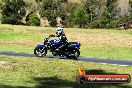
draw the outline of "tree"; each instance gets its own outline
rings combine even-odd
[[[23,17],[25,16],[26,12],[24,8],[25,6],[25,2],[22,0],[5,0],[5,4],[3,5],[2,6],[2,13],[1,11],[2,15],[2,20],[1,18],[2,23],[13,24],[20,24]]]
[[[31,12],[27,14],[29,15],[27,15],[25,20],[26,22],[26,24],[29,20],[29,17],[35,12],[31,11]]]
[[[42,2],[42,0],[35,0],[35,2],[40,3],[38,2]]]
[[[52,26],[56,26],[57,24],[56,17],[57,19],[58,13],[58,7],[57,3],[59,3],[55,0],[43,0],[43,2],[39,13],[41,17],[49,19],[48,20],[50,25]]]
[[[132,0],[129,0],[130,7],[132,10]]]
[[[69,18],[69,14],[74,12],[74,11],[79,5],[77,3],[69,2],[67,3],[62,3],[59,10],[60,12],[59,16],[60,16],[62,21],[61,22],[62,25],[66,27],[69,27],[70,25]]]
[[[89,25],[87,25],[91,27],[92,25],[92,21],[96,20],[96,16],[99,14],[96,14],[97,10],[97,7],[100,7],[100,3],[99,0],[86,0],[83,2],[84,8],[89,16],[88,15],[87,21],[88,19]]]
[[[68,3],[68,0],[57,0],[58,2],[63,3]]]
[[[86,12],[82,7],[78,7],[70,16],[70,18],[73,24],[80,26],[78,27],[80,28],[85,27],[87,24],[87,20],[88,16]]]
[[[98,22],[98,24],[96,26],[98,25],[99,28],[113,28],[118,27],[119,17],[119,11],[117,9],[117,0],[107,0],[107,2],[105,2],[105,5],[101,14],[101,18],[97,20]],[[97,22],[94,22],[94,26],[95,24]]]

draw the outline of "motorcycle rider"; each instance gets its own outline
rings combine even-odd
[[[56,30],[56,35],[50,35],[53,37],[58,37],[60,42],[63,44],[55,50],[57,54],[58,53],[62,53],[64,51],[62,51],[64,47],[68,44],[68,41],[65,34],[63,30],[63,27],[58,27]]]

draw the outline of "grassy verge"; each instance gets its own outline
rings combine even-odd
[[[80,42],[81,43],[81,47],[80,52],[81,50],[81,56],[95,58],[99,58],[118,59],[132,59],[132,54],[131,56],[132,48],[132,30],[116,30],[92,29],[81,29],[71,28],[67,28],[63,31],[65,31],[66,35],[70,41]],[[55,28],[45,27],[32,27],[26,26],[4,25],[0,25],[0,51],[8,51],[23,52],[32,53],[34,48],[37,44],[42,43],[44,38],[50,35],[55,33]]]
[[[90,88],[88,87],[97,88],[130,88],[132,87],[132,83],[126,84],[90,84],[80,85],[76,83],[76,79],[75,78],[78,71],[78,68],[80,64],[88,71],[94,72],[99,74],[99,73],[103,74],[107,73],[108,74],[114,73],[115,74],[130,74],[132,77],[132,67],[123,67],[111,65],[107,64],[108,65],[102,64],[90,63],[68,60],[58,59],[52,60],[54,59],[38,58],[20,57],[16,57],[0,56],[0,86],[1,84],[0,88],[2,87],[7,88],[21,88],[19,87],[26,88],[34,87],[51,88],[65,88],[69,87],[82,88]]]

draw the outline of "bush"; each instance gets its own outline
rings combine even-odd
[[[40,26],[40,20],[36,13],[31,13],[33,14],[30,14],[28,19],[30,20],[27,21],[27,25],[34,26]]]
[[[106,24],[106,28],[117,28],[118,26],[118,22],[116,21],[111,21],[110,23]]]
[[[100,28],[106,28],[106,26],[110,21],[110,20],[106,18],[102,18],[101,20],[100,18],[100,23],[99,24]]]
[[[100,28],[100,20],[96,20],[98,21],[92,21],[91,26],[93,28]]]

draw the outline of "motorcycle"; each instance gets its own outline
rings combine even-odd
[[[81,43],[75,42],[68,42],[68,43],[64,49],[62,51],[64,52],[59,53],[61,52],[57,53],[59,52],[56,52],[56,49],[62,45],[62,44],[63,43],[56,39],[52,40],[49,39],[53,36],[49,36],[48,38],[45,38],[43,44],[39,44],[35,47],[34,52],[34,54],[38,57],[42,57],[47,55],[48,49],[51,53],[52,51],[53,56],[55,56],[60,55],[58,56],[62,57],[66,56],[68,58],[77,60],[77,59],[80,55],[80,51],[79,50],[81,45],[79,44]]]

